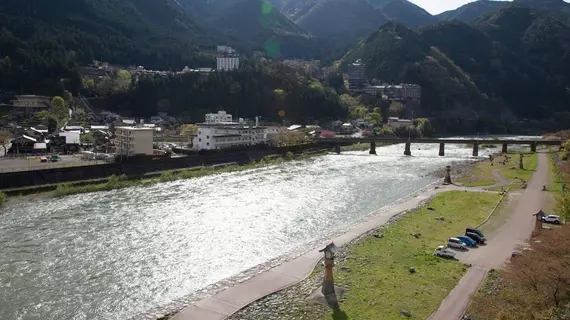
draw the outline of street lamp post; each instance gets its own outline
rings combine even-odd
[[[339,307],[338,301],[336,295],[333,277],[333,273],[332,269],[334,265],[334,256],[338,249],[335,244],[332,242],[324,248],[318,251],[320,252],[324,252],[325,257],[324,261],[325,269],[324,278],[321,292],[325,298],[326,301],[329,306],[334,309],[338,309]]]

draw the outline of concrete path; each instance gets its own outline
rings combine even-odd
[[[171,320],[222,320],[249,304],[268,295],[300,282],[310,275],[323,255],[317,251],[331,241],[323,242],[322,247],[311,251],[299,257],[282,264],[281,265],[225,290],[213,296],[200,301],[194,305],[186,308],[174,316]],[[344,245],[365,233],[386,223],[391,217],[399,213],[413,209],[423,201],[438,193],[453,190],[463,190],[467,189],[451,185],[416,193],[410,199],[383,212],[381,216],[377,216],[357,225],[346,233],[332,240],[338,247]]]
[[[437,311],[430,316],[428,320],[459,320],[465,312],[472,296],[476,293],[486,274],[488,269],[498,269],[503,266],[517,246],[523,245],[530,236],[535,226],[535,217],[531,215],[543,208],[545,195],[541,187],[546,184],[549,176],[549,171],[547,154],[539,152],[537,170],[534,174],[508,221],[496,231],[496,236],[488,240],[488,245],[471,250],[464,256],[460,255],[460,260],[474,265],[461,280],[455,288],[442,303]]]

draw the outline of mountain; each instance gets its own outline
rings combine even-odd
[[[430,45],[415,32],[398,23],[389,22],[373,33],[355,49],[348,53],[342,60],[341,67],[345,68],[349,63],[361,58],[367,65],[367,75],[369,79],[376,79],[382,82],[393,83],[415,83],[422,86],[422,113],[426,115],[438,116],[493,113],[496,109],[492,108],[488,100],[478,89],[467,74],[436,48]],[[489,106],[486,110],[479,106]]]
[[[506,1],[484,0],[480,0],[478,1],[472,2],[462,6],[454,10],[447,11],[435,16],[437,18],[442,21],[455,20],[459,20],[465,22],[470,22],[483,15],[488,14],[494,11],[507,5]]]
[[[360,0],[322,0],[311,8],[309,11],[297,19],[297,24],[317,37],[333,37],[337,40],[342,41],[339,37],[354,39],[363,36],[368,35],[371,31],[376,29],[389,20],[386,17],[381,11],[376,9],[370,4]]]
[[[538,1],[532,0],[514,0],[513,5],[515,6],[534,9],[544,12],[553,17],[570,26],[570,4],[562,0],[542,0]]]
[[[406,0],[365,0],[381,11],[391,20],[394,20],[403,24],[411,28],[440,21],[422,8]]]
[[[2,0],[0,4],[0,18],[2,29],[0,33],[0,59],[4,60],[0,67],[0,85],[9,90],[40,92],[52,93],[60,87],[60,78],[74,78],[74,88],[78,82],[75,70],[75,63],[87,63],[94,59],[107,61],[116,64],[136,64],[151,68],[182,68],[186,65],[202,65],[213,60],[200,54],[201,50],[214,47],[208,34],[175,0],[55,0],[47,2],[42,0]]]
[[[465,72],[473,81],[479,90],[492,100],[501,101],[516,114],[521,117],[534,119],[549,117],[553,112],[565,110],[560,103],[569,97],[564,98],[564,87],[555,83],[552,78],[550,73],[542,69],[542,64],[534,64],[524,56],[520,48],[512,47],[509,42],[503,43],[495,40],[483,31],[477,28],[458,21],[452,21],[420,28],[419,32],[423,39],[440,50]]]
[[[316,40],[310,37],[308,33],[274,7],[271,3],[258,0],[239,0],[209,1],[181,0],[181,5],[191,13],[200,16],[200,21],[210,30],[239,50],[249,52],[253,50],[265,51],[271,57],[313,58],[320,49]]]
[[[570,28],[548,12],[513,5],[509,5],[495,12],[476,19],[473,23],[467,24],[456,20],[424,26],[412,31],[401,25],[389,23],[376,31],[343,59],[341,68],[360,57],[367,65],[368,77],[391,83],[407,82],[420,84],[423,88],[422,106],[426,114],[438,116],[449,114],[459,114],[463,117],[477,116],[499,118],[503,115],[512,113],[523,118],[542,119],[550,117],[556,113],[567,112],[570,104]]]
[[[570,88],[570,27],[548,13],[514,6],[503,9],[492,15],[479,19],[474,22],[475,27],[488,35],[492,41],[500,43],[506,46],[524,60],[546,72],[557,85]]]

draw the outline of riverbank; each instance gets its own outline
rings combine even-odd
[[[264,272],[268,271],[272,268],[277,266],[281,267],[306,252],[314,248],[321,246],[321,240],[309,243],[283,256],[274,259],[209,286],[197,292],[177,300],[167,305],[159,306],[131,319],[168,319],[185,307],[212,296],[228,288],[230,288]],[[432,196],[444,189],[438,185],[442,184],[438,181],[407,196],[403,197],[388,205],[377,210],[377,213],[367,218],[362,224],[366,224],[357,235],[360,236],[362,232],[375,228],[386,223],[391,217],[396,216],[400,217],[407,212],[414,210]],[[463,175],[470,175],[471,168],[483,159],[475,161],[462,161],[451,164],[453,180]],[[445,174],[445,166],[425,174],[427,175],[443,178]],[[450,185],[448,188],[457,188]]]
[[[206,166],[193,167],[185,169],[156,172],[142,176],[129,177],[125,175],[113,175],[107,178],[81,181],[76,182],[25,188],[10,190],[0,193],[0,205],[2,202],[2,194],[5,202],[11,197],[44,193],[49,196],[60,197],[70,195],[85,193],[114,190],[137,186],[149,186],[156,183],[185,179],[190,179],[215,174],[243,171],[282,163],[285,161],[300,161],[314,157],[327,154],[327,151],[320,150],[316,150],[311,152],[306,152],[299,154],[288,153],[283,157],[277,155],[271,156],[266,156],[258,161],[252,160],[246,164],[241,164],[235,163]]]
[[[445,243],[447,238],[462,232],[466,226],[480,224],[501,198],[497,193],[476,193],[460,191],[450,191],[439,193],[418,210],[394,216],[388,223],[364,235],[348,245],[342,247],[336,259],[335,274],[335,285],[348,289],[341,301],[342,319],[401,319],[402,313],[409,314],[414,318],[425,319],[439,304],[457,283],[467,269],[466,264],[434,257],[431,254],[436,247]],[[317,267],[309,278],[296,285],[255,302],[233,315],[229,319],[331,319],[338,319],[338,315],[330,313],[329,308],[316,303],[310,299],[311,294],[319,289],[322,279],[322,268]],[[415,273],[410,273],[410,268],[414,268]]]

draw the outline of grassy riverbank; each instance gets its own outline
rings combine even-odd
[[[460,178],[456,181],[464,186],[471,187],[492,186],[504,180],[504,188],[510,187],[515,189],[523,186],[521,179],[528,182],[536,169],[538,160],[536,153],[523,153],[523,169],[518,169],[520,153],[508,153],[509,159],[503,166],[504,155],[496,155],[492,164],[489,160],[478,162],[472,170],[471,175]]]
[[[284,158],[279,156],[267,156],[260,160],[241,165],[235,164],[218,167],[206,167],[164,171],[158,177],[131,179],[124,175],[120,176],[112,175],[106,182],[93,184],[81,185],[74,185],[70,183],[59,184],[51,194],[57,197],[76,194],[103,191],[107,191],[136,186],[146,186],[161,182],[165,182],[183,179],[189,179],[201,177],[208,175],[215,174],[241,171],[273,165],[279,164],[285,161],[298,160],[304,160],[313,157],[326,154],[328,152],[320,152],[309,154],[305,154],[295,155],[289,152]]]
[[[322,266],[318,265],[312,276],[299,284],[263,299],[237,313],[232,319],[356,319],[360,320],[393,319],[403,319],[399,312],[403,310],[409,311],[412,319],[426,319],[455,286],[467,270],[467,266],[457,261],[446,260],[432,256],[433,250],[439,245],[444,245],[447,238],[461,233],[466,226],[475,226],[482,222],[501,198],[499,194],[452,191],[438,194],[423,207],[378,230],[382,238],[365,236],[353,244],[341,249],[335,270],[335,284],[348,289],[340,304],[343,312],[332,314],[329,309],[310,300],[309,295],[319,287],[322,276]],[[410,267],[415,268],[415,273],[408,272]],[[419,239],[411,235],[420,233]]]
[[[337,272],[337,284],[349,288],[347,299],[342,305],[343,310],[350,319],[401,319],[400,310],[408,310],[415,319],[426,319],[453,288],[466,271],[466,266],[456,261],[449,261],[433,257],[432,252],[439,245],[445,244],[447,238],[462,233],[466,226],[474,226],[484,220],[501,197],[493,194],[452,191],[439,194],[425,207],[405,217],[399,222],[380,231],[385,237],[381,239],[368,238],[350,248],[347,256],[351,257],[342,264],[351,268],[351,272]],[[416,233],[422,234],[418,240],[410,235]],[[410,274],[408,268],[414,266],[416,273]],[[322,319],[332,318],[330,314]],[[445,220],[435,220],[442,216]],[[435,209],[428,211],[427,207]]]

